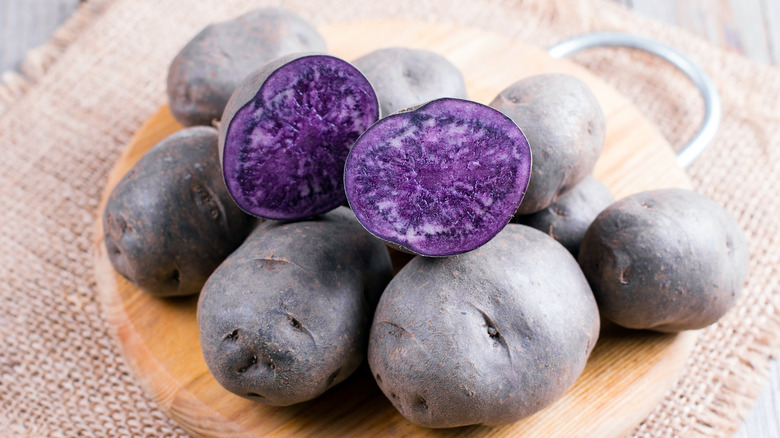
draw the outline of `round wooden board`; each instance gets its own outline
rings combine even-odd
[[[352,377],[314,401],[283,408],[260,405],[234,395],[223,389],[210,375],[201,354],[196,319],[196,297],[158,300],[138,290],[114,271],[105,251],[101,221],[98,217],[95,244],[96,277],[103,310],[139,380],[167,412],[187,430],[197,436],[231,437],[236,436],[470,436],[617,437],[631,430],[660,402],[692,349],[697,332],[684,332],[678,335],[626,330],[607,323],[581,377],[565,396],[541,412],[517,423],[501,427],[476,426],[442,430],[420,428],[406,421],[381,394],[365,365]],[[568,73],[584,80],[597,96],[607,117],[606,145],[594,175],[606,183],[618,198],[638,191],[668,187],[691,188],[685,173],[676,166],[674,152],[657,130],[623,97],[583,69],[568,61],[551,58],[539,48],[480,30],[438,24],[382,21],[333,25],[320,29],[334,55],[350,60],[377,48],[396,46],[430,49],[447,57],[462,70],[472,99],[486,104],[505,87],[528,75],[550,72]],[[133,137],[111,173],[102,197],[101,212],[111,190],[142,154],[167,135],[182,128],[165,107],[147,121]]]

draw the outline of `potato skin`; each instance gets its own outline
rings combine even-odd
[[[579,262],[592,287],[602,313],[608,319],[627,328],[674,332],[704,327],[717,321],[733,304],[746,278],[748,263],[748,252],[746,238],[736,222],[721,206],[703,195],[680,189],[667,189],[639,193],[616,202],[601,213],[587,230],[580,248]]]
[[[347,378],[358,366],[365,356],[371,318],[380,294],[392,276],[390,260],[385,246],[364,231],[349,209],[341,207],[318,218],[293,223],[265,222],[254,231],[242,246],[223,263],[209,279],[200,296],[197,311],[202,351],[210,372],[224,388],[244,398],[272,405],[285,406],[310,400]]]
[[[580,80],[575,77],[563,74],[543,74],[526,78],[510,86],[499,94],[489,105],[509,116],[523,131],[530,143],[534,161],[530,183],[524,199],[517,212],[522,215],[534,213],[545,208],[571,189],[592,172],[595,164],[604,147],[606,128],[606,122],[602,109],[590,89]]]
[[[580,243],[588,227],[601,211],[613,203],[615,199],[607,186],[595,178],[588,176],[553,203],[541,211],[527,215],[516,215],[511,222],[527,225],[544,232],[551,236],[569,250],[576,259],[578,255]]]
[[[289,11],[275,8],[264,8],[248,12],[232,20],[210,25],[199,32],[176,56],[170,65],[167,80],[167,88],[171,111],[177,120],[185,126],[208,125],[219,119],[230,96],[241,80],[251,72],[277,57],[297,52],[319,51],[323,53],[326,49],[325,42],[314,27],[297,15]]]
[[[109,257],[116,270],[130,281],[147,292],[160,297],[187,295],[198,293],[210,274],[243,240],[251,230],[254,219],[242,212],[233,202],[223,182],[217,155],[217,131],[210,127],[195,127],[180,131],[166,138],[143,156],[113,189],[103,214],[104,239]]]
[[[444,57],[434,52],[425,50],[393,47],[373,51],[353,61],[354,65],[368,78],[375,90],[380,103],[380,117],[384,117],[400,110],[416,106],[438,98],[451,97],[464,99],[468,98],[464,80],[460,71]]]
[[[596,304],[586,280],[570,253],[546,234],[526,226],[510,224],[487,244],[472,252],[448,258],[417,257],[404,267],[390,283],[381,298],[372,324],[368,358],[375,379],[386,396],[407,419],[425,427],[452,427],[473,424],[499,425],[513,422],[532,414],[561,396],[580,374],[599,334],[599,318]]]

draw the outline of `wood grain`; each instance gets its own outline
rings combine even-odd
[[[365,365],[352,377],[316,400],[287,408],[260,405],[234,395],[221,388],[209,374],[200,351],[195,313],[196,297],[163,301],[144,294],[114,272],[106,254],[100,220],[96,221],[96,272],[103,308],[128,359],[142,382],[169,414],[194,435],[207,436],[514,436],[521,434],[569,437],[620,436],[633,428],[661,400],[693,346],[696,331],[674,335],[625,330],[612,325],[606,325],[582,376],[564,397],[546,409],[516,424],[495,428],[477,426],[446,430],[423,429],[406,421],[382,395]],[[372,22],[337,25],[320,29],[333,53],[349,60],[380,47],[399,46],[427,48],[445,55],[463,71],[472,99],[487,103],[503,88],[522,77],[541,72],[565,72],[582,78],[596,94],[608,118],[606,147],[595,172],[619,197],[641,190],[664,187],[691,187],[687,177],[675,164],[673,151],[659,133],[631,104],[604,83],[568,61],[550,59],[543,50],[475,29],[420,23]],[[104,193],[103,204],[111,188],[145,151],[167,135],[181,128],[165,107],[140,128],[113,169]]]

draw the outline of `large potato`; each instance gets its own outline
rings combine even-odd
[[[277,57],[297,52],[314,51],[324,52],[326,48],[324,41],[315,28],[297,15],[287,10],[272,8],[264,8],[248,12],[232,20],[210,25],[199,32],[176,56],[170,65],[167,80],[167,89],[171,111],[177,120],[186,126],[211,124],[215,120],[219,120],[229,98],[242,79],[251,72]]]
[[[380,103],[381,116],[384,117],[400,110],[416,106],[438,98],[449,97],[464,99],[468,98],[463,76],[457,68],[444,57],[434,52],[424,50],[395,47],[376,50],[353,61],[353,65],[359,69],[370,81],[376,93]]]
[[[639,193],[616,202],[601,213],[587,230],[580,247],[579,262],[592,287],[602,313],[607,318],[624,327],[669,332],[701,328],[717,321],[733,304],[745,280],[748,262],[748,252],[745,236],[733,218],[719,205],[705,196],[687,190],[668,189]]]
[[[180,131],[165,139],[144,155],[113,189],[103,214],[104,240],[110,260],[117,271],[142,289],[156,296],[178,296],[198,293],[212,271],[239,245],[251,230],[253,219],[238,208],[228,194],[220,170],[217,152],[217,131],[210,127],[195,127]]]
[[[365,232],[346,206],[318,218],[294,223],[266,222],[256,229],[241,247],[222,264],[209,279],[201,294],[197,311],[202,350],[210,372],[222,386],[240,396],[267,404],[284,406],[312,399],[347,378],[358,366],[365,356],[371,318],[379,296],[392,275],[389,257],[385,246]]]
[[[524,199],[518,210],[517,214],[530,214],[544,209],[590,174],[605,144],[606,122],[602,109],[590,89],[580,80],[575,77],[563,74],[541,74],[524,79],[510,86],[499,94],[489,105],[510,117],[522,129],[530,144],[533,155],[533,165],[530,182]]]
[[[429,427],[450,427],[474,424],[498,425],[516,421],[541,409],[562,395],[581,373],[598,337],[599,319],[597,307],[587,282],[575,260],[566,249],[544,233],[526,226],[510,224],[490,242],[472,252],[448,258],[417,257],[404,267],[390,283],[381,298],[372,325],[369,346],[369,365],[380,388],[398,410],[412,422]]]

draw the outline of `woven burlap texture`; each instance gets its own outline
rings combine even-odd
[[[712,76],[723,98],[724,120],[714,144],[689,171],[696,189],[723,204],[747,231],[752,256],[749,279],[736,308],[717,324],[704,330],[680,378],[661,405],[633,432],[636,437],[730,436],[752,404],[766,376],[767,362],[778,343],[778,287],[780,198],[774,190],[780,185],[780,110],[775,101],[780,92],[778,69],[757,66],[736,55],[725,53],[688,34],[643,20],[610,2],[599,0],[458,1],[408,0],[389,2],[334,0],[329,2],[228,0],[193,2],[122,0],[91,0],[56,34],[53,42],[32,55],[19,75],[5,77],[0,92],[0,294],[0,432],[12,436],[183,436],[187,435],[146,396],[124,360],[100,311],[94,278],[92,244],[99,199],[109,170],[133,132],[165,102],[165,77],[170,58],[206,23],[227,19],[256,6],[279,5],[292,9],[316,24],[386,18],[457,23],[489,30],[541,46],[590,30],[617,30],[642,34],[676,46],[699,62]],[[574,57],[631,99],[677,147],[694,132],[703,110],[696,91],[679,72],[652,57],[621,49],[598,49]]]

